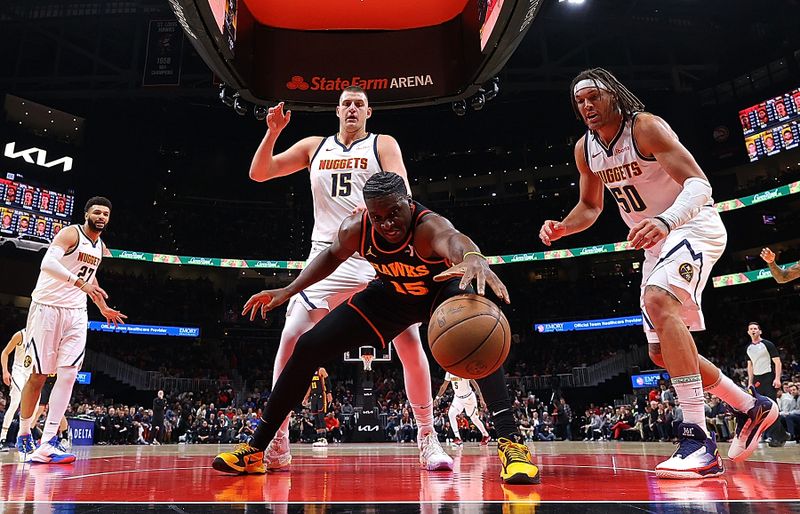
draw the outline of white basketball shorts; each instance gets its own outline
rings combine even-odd
[[[706,329],[701,306],[701,296],[711,274],[712,267],[720,258],[726,246],[727,234],[718,212],[712,207],[704,207],[698,215],[687,223],[670,232],[660,247],[655,247],[645,252],[645,260],[642,268],[641,303],[645,331],[649,342],[657,343],[658,339],[650,317],[644,308],[644,293],[647,286],[657,286],[669,292],[683,304],[681,315],[690,331],[701,331]]]
[[[32,372],[32,361],[27,358],[27,355],[24,362],[19,365],[16,362],[12,367],[10,390],[11,395],[17,390],[17,393],[21,392]]]
[[[470,417],[477,413],[477,399],[474,393],[463,398],[458,396],[454,395],[452,403],[451,408],[455,409],[457,413],[465,411],[468,417]]]
[[[375,270],[361,255],[354,255],[341,264],[333,273],[324,279],[310,286],[290,299],[287,309],[287,316],[291,314],[292,309],[295,305],[301,306],[307,310],[320,309],[332,310],[354,293],[364,288],[369,282],[375,278]],[[322,242],[313,242],[306,264],[307,266],[317,255],[330,246],[330,243]]]
[[[30,356],[33,373],[43,374],[56,374],[58,367],[77,366],[79,370],[84,359],[88,324],[87,310],[83,308],[66,308],[47,305],[32,302],[28,314],[26,329],[26,362]]]

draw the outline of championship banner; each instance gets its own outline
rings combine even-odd
[[[149,26],[147,48],[147,52],[145,60],[143,79],[143,86],[176,86],[180,84],[180,78],[182,61],[183,33],[177,20],[151,20]]]

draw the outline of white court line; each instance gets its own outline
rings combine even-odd
[[[150,468],[132,470],[128,469],[124,470],[116,470],[93,473],[67,477],[63,477],[62,480],[72,480],[117,474],[152,472],[182,470],[209,469],[214,469],[210,466],[193,466],[191,467]],[[603,469],[608,469],[649,473],[654,473],[654,470],[646,470],[634,468],[624,468],[608,466],[570,465],[561,465],[560,467]],[[397,463],[377,463],[369,467],[396,467]],[[311,467],[315,466],[320,467],[328,466],[330,464],[322,463],[303,463],[303,467]],[[468,471],[452,474],[456,475],[469,475]],[[412,459],[416,462],[418,459]],[[235,476],[231,473],[230,476]]]
[[[624,504],[628,505],[645,504],[669,504],[692,505],[727,503],[789,503],[800,502],[800,498],[792,499],[746,499],[726,500],[722,499],[708,500],[596,500],[543,500],[512,502],[501,500],[453,500],[431,501],[411,501],[407,500],[387,501],[307,501],[299,502],[291,501],[275,502],[261,501],[247,502],[237,501],[229,502],[169,501],[125,502],[137,505],[295,505],[383,505],[404,504],[415,505],[430,504],[434,505],[443,504],[510,504],[514,503],[529,504]],[[30,501],[14,500],[4,500],[4,504],[51,504],[74,505],[119,505],[120,501],[52,501],[34,500]]]

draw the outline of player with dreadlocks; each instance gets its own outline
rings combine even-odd
[[[701,304],[701,295],[712,268],[726,247],[727,233],[713,204],[711,185],[703,171],[666,122],[658,116],[645,112],[643,103],[605,69],[596,68],[581,72],[572,82],[570,92],[575,115],[586,124],[587,132],[576,144],[574,155],[580,174],[580,199],[574,209],[561,221],[546,220],[540,230],[540,238],[546,246],[563,237],[588,229],[602,212],[604,184],[617,203],[623,219],[630,228],[627,238],[632,248],[646,250],[642,268],[641,307],[651,360],[668,370],[683,412],[683,420],[674,435],[679,439],[679,446],[672,457],[656,466],[656,475],[661,478],[704,478],[719,475],[724,471],[713,433],[708,433],[705,423],[703,390],[720,398],[738,411],[736,435],[727,454],[734,461],[746,459],[757,447],[761,433],[771,425],[778,415],[777,405],[751,388],[749,394],[741,389],[710,362],[699,355],[690,331],[705,330]]]
[[[319,254],[292,283],[282,289],[263,291],[251,297],[245,305],[243,315],[249,314],[252,320],[260,310],[262,316],[286,302],[294,294],[333,273],[337,267],[358,251],[375,269],[377,276],[365,289],[355,294],[302,335],[273,389],[259,425],[251,441],[217,456],[213,462],[214,469],[230,473],[263,473],[263,452],[292,407],[299,403],[315,370],[344,352],[365,345],[382,346],[412,325],[428,321],[435,308],[450,297],[472,291],[471,281],[476,278],[477,293],[483,295],[487,283],[501,301],[510,302],[506,287],[490,269],[487,261],[473,241],[455,229],[450,222],[411,199],[402,178],[395,173],[381,172],[373,175],[366,181],[363,191],[367,212],[351,215],[343,221],[331,245]],[[530,484],[539,482],[539,472],[518,430],[501,366],[498,370],[477,382],[491,411],[498,438],[498,453],[502,466],[501,477],[505,483]],[[436,439],[435,432],[421,436]]]

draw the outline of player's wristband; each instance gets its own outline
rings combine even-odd
[[[667,228],[668,234],[671,232],[671,228],[669,224],[666,220],[659,216],[656,216],[653,218],[659,221]]]
[[[476,255],[484,259],[485,261],[488,258],[479,252],[475,251],[470,251],[463,254],[462,260],[466,258],[467,256],[472,255]]]

